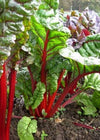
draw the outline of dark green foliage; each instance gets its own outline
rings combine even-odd
[[[24,97],[25,104],[27,109],[29,109],[29,108],[31,105],[33,109],[34,109],[40,104],[43,99],[43,95],[45,92],[45,87],[43,83],[39,82],[37,83],[37,87],[33,93],[32,94],[32,89],[30,85],[31,85],[31,82],[29,73],[27,69],[28,68],[24,68],[18,73],[17,78],[16,91],[16,95],[17,97],[22,94]]]
[[[83,110],[85,115],[90,115],[94,116],[98,113],[96,113],[98,108],[99,110],[100,108],[100,74],[91,74],[87,76],[85,76],[84,83],[81,87],[82,89],[86,90],[86,92],[84,91],[86,93],[82,93],[75,98],[75,99],[81,106],[82,110]],[[93,89],[92,91],[89,89]]]
[[[84,113],[84,115],[89,115],[96,116],[97,109],[96,108],[91,100],[91,97],[85,93],[82,93],[76,97],[75,100],[77,100],[77,102],[81,107]]]

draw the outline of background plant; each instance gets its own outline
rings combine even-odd
[[[82,11],[87,7],[89,7],[89,9],[94,10],[97,12],[99,12],[100,2],[100,1],[96,0],[66,0],[68,1],[64,0],[59,0],[60,3],[59,8],[63,8],[64,10],[65,11],[76,10],[81,12]]]
[[[70,29],[72,37],[71,35],[71,37],[68,41],[68,44],[72,46],[76,49],[80,48],[84,42],[86,38],[86,36],[100,33],[100,17],[96,12],[91,10],[88,8],[86,8],[83,12],[73,11],[68,15],[66,14],[65,13],[67,20],[65,23],[65,27],[66,26]]]

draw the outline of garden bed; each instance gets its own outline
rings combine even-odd
[[[99,140],[100,138],[100,132],[99,128],[98,130],[94,129],[100,127],[100,112],[98,116],[94,118],[90,116],[85,116],[77,114],[77,110],[78,112],[80,109],[80,107],[75,103],[72,104],[67,106],[65,111],[61,114],[59,116],[57,115],[54,116],[54,118],[46,119],[39,118],[38,121],[38,130],[36,134],[34,135],[35,139],[36,140],[41,140],[41,134],[43,130],[48,136],[45,137],[45,140],[86,140]],[[17,99],[16,101],[15,99],[14,111],[14,115],[23,116],[29,116],[29,114],[27,110],[25,108],[23,104],[23,101]],[[17,124],[20,119],[14,118],[12,118],[12,120],[10,132],[10,140],[19,140],[17,133]],[[83,124],[88,125],[94,127],[94,128],[93,130],[77,126],[74,124],[73,124],[74,122]]]

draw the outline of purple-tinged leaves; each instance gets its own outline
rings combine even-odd
[[[92,35],[95,34],[100,33],[100,19],[99,15],[95,12],[88,9],[89,8],[85,9],[82,13],[77,12],[79,13],[77,13],[74,11],[73,10],[70,16],[68,14],[67,18],[66,27],[68,27],[70,29],[72,37],[67,41],[68,45],[73,46],[75,50],[76,49],[79,49],[85,41],[85,40],[88,35]]]

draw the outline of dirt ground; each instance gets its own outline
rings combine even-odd
[[[67,106],[65,111],[59,114],[57,114],[52,118],[48,119],[44,119],[40,118],[38,120],[38,129],[36,134],[34,134],[34,136],[35,140],[42,140],[41,137],[42,132],[44,131],[47,136],[44,137],[44,140],[96,140],[100,140],[100,111],[98,116],[94,118],[90,116],[85,116],[77,114],[77,111],[81,110],[79,106],[75,103],[72,104]],[[23,104],[23,101],[21,101],[17,99],[14,104],[14,115],[21,116],[29,116],[29,113],[25,108]],[[20,119],[14,118],[12,118],[10,133],[10,140],[19,140],[17,133],[17,124]],[[75,123],[79,123],[87,125],[94,127],[95,128],[94,129],[92,129],[85,128],[81,126],[81,127],[74,124]],[[95,129],[96,128],[98,128],[99,129]]]

